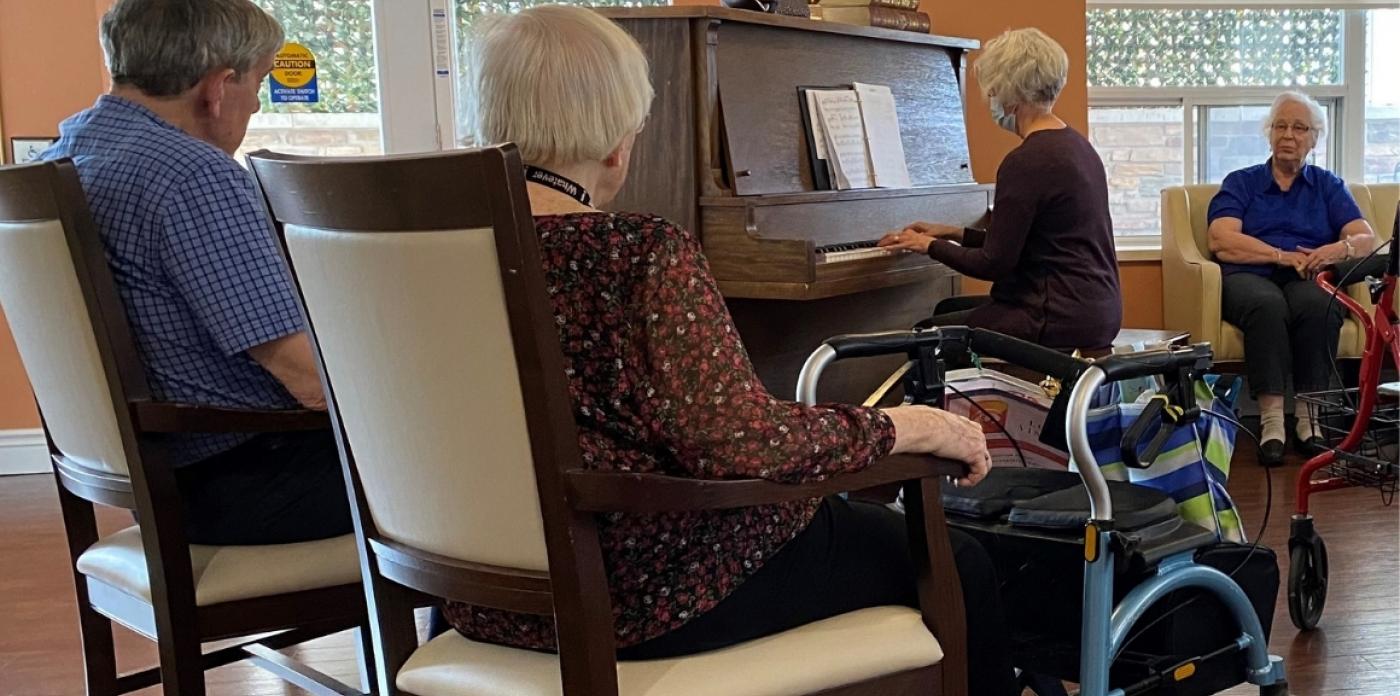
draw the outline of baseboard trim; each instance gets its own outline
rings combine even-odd
[[[0,430],[0,476],[13,475],[47,473],[51,471],[48,460],[47,447],[42,428]]]

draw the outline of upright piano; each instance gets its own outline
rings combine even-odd
[[[792,399],[797,372],[807,355],[825,338],[836,334],[906,328],[929,315],[935,302],[958,291],[956,273],[924,256],[875,248],[875,241],[915,219],[964,226],[979,222],[991,206],[991,187],[973,183],[962,103],[966,52],[979,47],[975,40],[847,25],[716,7],[691,6],[600,10],[634,36],[648,55],[656,96],[647,125],[634,147],[629,179],[612,208],[660,214],[696,233],[760,377],[773,394]],[[886,85],[893,90],[912,187],[899,189],[815,190],[797,88],[848,85],[854,82]],[[823,376],[822,399],[860,402],[899,361],[873,360],[857,365],[836,365]]]

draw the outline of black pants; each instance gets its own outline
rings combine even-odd
[[[1311,281],[1300,277],[1292,270],[1280,268],[1265,276],[1239,272],[1224,276],[1222,283],[1222,318],[1243,331],[1247,375],[1252,395],[1286,393],[1290,377],[1297,393],[1327,389],[1332,382],[1332,367],[1345,309],[1340,302],[1329,302],[1329,296]]]
[[[228,451],[176,470],[176,481],[181,495],[187,534],[191,543],[226,545],[250,545],[300,542],[335,537],[353,532],[347,491],[333,434],[326,430],[300,433],[259,435]]]
[[[929,319],[919,322],[918,327],[927,328],[934,326],[960,326],[967,325],[974,311],[979,308],[991,302],[991,297],[987,295],[962,295],[942,299],[935,307],[933,314]]]
[[[736,644],[858,609],[890,605],[918,606],[915,570],[909,552],[905,516],[882,506],[833,497],[825,500],[811,524],[717,606],[674,631],[618,652],[622,659],[651,659],[689,654]],[[989,556],[975,540],[958,530],[949,530],[963,592],[967,619],[970,685],[970,696],[1007,696],[1017,694],[996,575]]]

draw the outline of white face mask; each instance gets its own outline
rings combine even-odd
[[[1014,112],[1006,112],[1003,107],[999,99],[994,97],[989,100],[991,108],[991,113],[993,118],[1000,127],[1010,132],[1019,136],[1019,132],[1017,128],[1016,115]]]

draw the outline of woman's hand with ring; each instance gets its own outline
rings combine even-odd
[[[878,243],[878,247],[900,249],[926,254],[934,237],[919,232],[910,227],[886,234]]]

